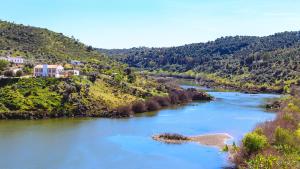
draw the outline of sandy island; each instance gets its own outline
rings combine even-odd
[[[195,136],[191,136],[189,137],[176,134],[161,134],[152,136],[152,137],[154,140],[166,143],[173,144],[179,144],[187,142],[195,142],[203,145],[215,147],[222,149],[225,147],[226,143],[229,139],[233,139],[231,138],[233,137],[226,133],[218,133],[214,134],[210,134]]]

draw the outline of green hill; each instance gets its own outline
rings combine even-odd
[[[205,78],[211,80],[215,80],[232,85],[238,85],[259,86],[269,88],[283,89],[285,85],[293,83],[300,78],[300,32],[282,32],[270,36],[260,37],[245,36],[225,37],[213,41],[205,43],[200,43],[168,48],[139,48],[111,50],[99,49],[100,51],[109,55],[118,56],[117,58],[130,66],[139,68],[157,73]]]
[[[56,33],[45,29],[34,27],[21,25],[3,21],[0,21],[0,55],[4,55],[8,54],[15,55],[21,55],[27,58],[38,59],[50,60],[51,62],[55,62],[64,61],[68,59],[88,60],[94,58],[101,59],[105,58],[98,51],[94,51],[92,47],[84,45],[77,40],[76,39],[67,37],[60,33]]]
[[[125,65],[120,63],[105,56],[96,50],[79,42],[73,38],[66,37],[62,34],[53,32],[45,29],[0,21],[0,56],[22,56],[27,60],[32,67],[34,63],[62,64],[65,68],[69,66],[68,62],[72,59],[83,61],[84,65],[77,66],[83,76],[64,79],[40,78],[28,78],[0,79],[0,118],[41,118],[67,116],[103,116],[107,117],[114,116],[124,116],[111,114],[120,107],[132,104],[133,102],[146,100],[154,96],[167,96],[167,90],[156,81],[139,76]],[[32,72],[27,73],[32,75]]]

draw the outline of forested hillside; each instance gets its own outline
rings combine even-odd
[[[54,62],[64,61],[68,59],[88,60],[94,58],[103,60],[105,57],[98,52],[94,50],[91,46],[87,46],[81,43],[73,37],[71,38],[67,37],[60,33],[56,33],[46,29],[28,26],[21,25],[3,21],[0,20],[0,55],[4,55],[4,56],[9,54],[13,56],[20,55],[28,59],[42,59]]]
[[[118,59],[132,66],[148,70],[161,70],[174,73],[171,74],[177,74],[189,71],[188,74],[202,73],[239,82],[256,84],[268,86],[269,85],[284,86],[284,84],[299,78],[300,74],[300,32],[284,32],[269,36],[263,37],[240,36],[220,38],[214,41],[203,43],[192,44],[183,46],[167,48],[139,48],[112,50],[99,50],[109,55],[118,56]]]

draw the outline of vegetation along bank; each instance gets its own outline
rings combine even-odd
[[[110,78],[99,76],[92,80],[88,77],[75,77],[63,79],[49,78],[7,79],[2,79],[0,83],[4,86],[0,88],[0,119],[36,119],[66,117],[107,117],[112,118],[129,117],[136,113],[140,113],[148,111],[154,111],[172,105],[183,104],[195,100],[210,100],[213,98],[205,93],[192,89],[185,90],[178,88],[169,88],[163,84],[159,84],[153,80],[151,85],[151,80],[147,80],[147,86],[139,87],[146,84],[130,84],[122,82],[117,82]]]
[[[254,131],[246,135],[242,141],[241,146],[233,151],[234,156],[233,161],[239,168],[247,168],[254,169],[258,168],[271,169],[296,169],[300,168],[300,99],[300,90],[292,90],[292,95],[284,98],[280,101],[281,106],[278,112],[275,120],[262,123],[258,125]]]

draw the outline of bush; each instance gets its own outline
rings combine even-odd
[[[293,138],[292,133],[285,129],[280,127],[277,127],[275,131],[275,144],[279,145],[292,144],[293,140],[292,142]]]
[[[5,112],[9,111],[9,109],[5,107],[6,106],[2,103],[0,103],[0,114],[1,112]]]
[[[148,111],[155,111],[160,109],[161,108],[159,104],[154,100],[150,100],[146,102],[146,106]]]
[[[262,135],[260,135],[254,132],[255,133],[250,133],[246,135],[242,141],[243,145],[245,148],[248,154],[256,153],[257,152],[261,150],[267,146],[268,144],[266,136]]]
[[[17,77],[21,77],[23,75],[23,71],[19,70],[16,72],[16,75]]]
[[[140,101],[141,102],[137,102],[132,105],[132,111],[135,113],[142,113],[147,111],[147,110],[146,106],[144,102]]]
[[[8,61],[0,59],[0,71],[2,71],[6,69],[8,67],[9,63]]]
[[[229,150],[229,148],[227,144],[223,147],[222,151],[224,152],[228,152]]]
[[[8,77],[13,77],[13,71],[9,70],[8,71],[4,71],[4,75]]]
[[[163,139],[174,140],[189,140],[189,138],[185,136],[178,134],[167,133],[159,135],[159,138]]]
[[[170,99],[167,97],[154,97],[153,100],[155,100],[159,105],[163,107],[170,106]]]
[[[269,156],[258,155],[256,156],[247,162],[248,167],[246,168],[255,169],[271,169],[275,168],[276,165],[277,167],[278,159],[278,158],[271,155]]]
[[[117,111],[118,113],[128,116],[131,114],[132,110],[131,111],[131,106],[124,106],[117,109]]]
[[[178,95],[174,92],[173,92],[169,94],[170,100],[172,104],[178,104],[179,103],[179,99]]]
[[[189,101],[189,97],[187,93],[183,92],[180,92],[178,98],[179,96],[179,100],[182,102],[188,102]]]

